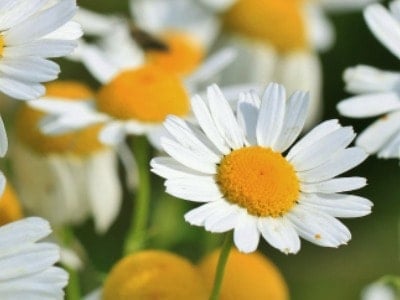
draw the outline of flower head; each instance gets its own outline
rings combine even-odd
[[[59,66],[46,58],[65,56],[70,53],[77,45],[75,40],[81,36],[80,26],[76,23],[70,21],[77,9],[75,0],[42,1],[38,0],[15,0],[13,1],[1,1],[0,6],[0,71],[1,75],[0,84],[0,91],[12,97],[23,100],[35,99],[45,94],[45,88],[39,83],[53,80],[58,76]]]
[[[170,116],[165,123],[165,127],[173,138],[166,137],[162,139],[163,150],[172,157],[160,157],[152,160],[152,171],[166,179],[165,185],[167,193],[183,199],[205,204],[187,213],[184,218],[193,225],[203,226],[210,232],[225,232],[234,229],[234,242],[241,252],[251,252],[256,250],[261,234],[268,243],[286,253],[296,253],[300,248],[299,236],[321,246],[336,247],[349,241],[351,237],[349,230],[335,217],[359,217],[370,213],[372,203],[365,198],[341,193],[361,188],[367,183],[362,177],[336,177],[361,163],[368,155],[359,147],[347,147],[355,137],[352,127],[341,127],[336,120],[326,121],[315,128],[298,142],[291,147],[303,128],[307,111],[308,93],[296,92],[287,100],[284,87],[277,84],[269,84],[261,100],[257,94],[251,92],[240,95],[236,116],[217,86],[212,86],[208,89],[207,102],[196,95],[192,100],[192,109],[202,130],[177,117]]]

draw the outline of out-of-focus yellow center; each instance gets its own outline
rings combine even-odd
[[[21,141],[32,148],[35,151],[42,154],[61,153],[71,153],[79,155],[87,155],[103,148],[106,147],[98,141],[98,135],[103,125],[94,125],[81,130],[66,134],[49,136],[42,133],[39,127],[39,123],[45,114],[39,111],[24,105],[18,112],[16,120],[16,132]],[[46,88],[46,96],[61,98],[72,101],[80,101],[92,98],[94,97],[93,92],[86,86],[80,83],[72,81],[59,81],[48,84]]]
[[[125,71],[116,76],[112,81],[101,88],[97,96],[97,105],[99,110],[119,119],[133,119],[144,122],[153,123],[160,123],[164,121],[167,115],[171,114],[179,116],[184,116],[188,114],[190,108],[188,95],[178,76],[159,67],[151,64],[148,64],[136,69]]]
[[[218,168],[217,181],[221,189],[227,200],[244,208],[252,215],[264,217],[268,216],[277,217],[282,215],[289,211],[295,204],[299,197],[300,187],[297,176],[293,167],[280,153],[274,152],[270,149],[254,146],[236,150],[224,157]]]
[[[306,48],[308,45],[305,23],[302,13],[302,9],[303,1],[297,0],[238,0],[225,15],[225,25],[231,30],[247,36],[253,38],[259,39],[269,43],[276,47],[280,52],[287,52]]]
[[[204,48],[192,37],[186,34],[174,32],[166,34],[164,39],[167,46],[168,46],[168,50],[164,51],[151,50],[147,52],[147,57],[149,62],[157,65],[163,68],[167,71],[181,75],[185,75],[195,70],[201,62],[204,57]]]
[[[4,56],[3,55],[5,45],[5,41],[3,35],[0,34],[0,57]]]
[[[256,300],[260,299],[271,300],[289,300],[289,295],[288,288],[283,277],[276,266],[268,259],[260,253],[254,252],[250,254],[241,253],[235,249],[232,249],[228,258],[221,288],[219,300],[234,300],[243,299]],[[220,250],[216,250],[204,258],[199,265],[199,269],[206,283],[207,290],[211,291],[213,285],[220,252]]]
[[[23,216],[22,210],[17,196],[14,190],[10,185],[11,184],[7,184],[5,188],[4,192],[0,198],[0,226],[4,225],[11,222],[21,219]]]
[[[185,300],[189,299],[200,300],[208,299],[205,289],[201,276],[193,265],[189,261],[174,254],[162,251],[157,251],[153,250],[136,253],[126,257],[113,267],[104,284],[102,298],[104,300],[129,300],[133,299],[148,300],[162,299],[165,300]]]

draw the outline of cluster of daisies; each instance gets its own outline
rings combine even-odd
[[[371,213],[372,201],[351,193],[366,185],[366,178],[342,175],[362,163],[368,155],[376,153],[380,158],[400,158],[400,73],[384,71],[368,66],[358,66],[345,71],[346,90],[359,95],[339,102],[338,111],[344,116],[358,118],[384,115],[362,133],[351,147],[356,135],[351,127],[344,127],[335,119],[321,122],[321,69],[317,51],[327,50],[334,42],[334,29],[325,16],[325,10],[338,11],[365,8],[365,19],[373,34],[395,55],[400,59],[400,0],[392,2],[389,9],[367,0],[280,1],[268,0],[130,0],[130,17],[107,16],[76,7],[76,0],[0,0],[0,90],[4,95],[3,114],[15,108],[7,97],[27,101],[21,103],[7,126],[13,127],[10,161],[17,194],[1,174],[0,182],[0,299],[63,299],[66,286],[68,300],[80,299],[75,271],[84,268],[83,249],[71,232],[71,227],[92,217],[97,234],[106,233],[119,215],[125,186],[135,194],[132,224],[127,233],[124,258],[113,268],[102,285],[86,299],[185,299],[237,299],[288,299],[288,289],[278,269],[257,251],[261,237],[267,244],[286,254],[296,254],[301,248],[300,238],[324,247],[337,247],[350,242],[351,232],[338,218],[362,217]],[[146,250],[151,185],[150,171],[165,179],[165,193],[198,204],[183,216],[187,222],[213,233],[227,233],[227,245],[204,258],[198,265],[167,251]],[[59,65],[48,58],[64,57],[82,63],[98,82],[96,90],[79,80],[56,80],[60,71]],[[0,121],[0,156],[5,156],[8,146],[6,130]],[[231,242],[237,249],[229,253]],[[120,172],[126,181],[121,185]]]

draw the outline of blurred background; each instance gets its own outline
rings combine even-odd
[[[321,248],[302,240],[302,250],[296,255],[286,256],[261,241],[259,249],[277,265],[287,280],[292,300],[326,299],[358,299],[364,286],[386,274],[400,274],[399,247],[400,178],[399,162],[395,160],[378,160],[372,156],[352,173],[368,178],[368,186],[356,193],[374,201],[373,213],[365,218],[343,220],[351,230],[353,237],[349,245],[335,249]],[[359,64],[366,64],[389,70],[400,70],[398,60],[378,42],[369,31],[360,12],[329,14],[338,35],[333,48],[322,54],[323,71],[324,119],[339,118],[342,124],[354,126],[357,133],[363,130],[372,120],[352,120],[339,117],[335,107],[339,100],[349,96],[345,93],[342,75],[345,68]],[[149,238],[149,248],[164,248],[183,255],[195,262],[206,252],[220,244],[220,236],[208,234],[201,228],[192,227],[183,221],[183,214],[190,205],[183,201],[164,195],[161,180],[153,175],[153,201],[152,220]],[[123,239],[131,217],[131,195],[126,191],[122,211],[112,227],[103,237],[95,234],[92,220],[73,229],[88,252],[88,261],[90,268],[82,274],[82,288],[86,293],[98,286],[102,278],[98,276],[95,282],[92,277],[96,269],[105,274],[122,255],[122,247]],[[128,1],[122,0],[109,1],[79,0],[78,5],[98,12],[128,15]],[[96,83],[81,64],[61,60],[62,68],[61,79],[82,79],[94,87]],[[199,241],[203,241],[204,247],[199,247]],[[121,177],[125,176],[121,168]]]

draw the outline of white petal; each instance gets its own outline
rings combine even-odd
[[[205,175],[192,169],[186,167],[174,159],[170,157],[156,157],[151,160],[150,164],[152,168],[151,171],[156,174],[166,179],[182,178],[193,175],[198,176]]]
[[[81,28],[80,24],[76,22],[70,21],[60,27],[54,31],[44,36],[43,39],[65,40],[70,40],[70,41],[79,39],[83,34],[82,28]]]
[[[223,196],[218,186],[215,182],[214,178],[210,177],[191,176],[191,177],[171,179],[168,179],[165,183],[167,193],[181,199],[197,202],[209,202],[218,200],[222,198]]]
[[[200,126],[204,132],[214,145],[224,154],[230,153],[230,150],[226,144],[224,138],[220,134],[213,120],[206,104],[200,96],[196,95],[191,99],[191,104],[193,112]]]
[[[45,91],[45,87],[42,85],[37,83],[20,81],[11,78],[3,77],[0,80],[0,91],[14,98],[21,100],[33,100],[38,98],[44,95]]]
[[[228,145],[233,149],[237,149],[243,147],[244,143],[244,138],[242,130],[239,126],[237,122],[233,112],[224,96],[218,86],[214,85],[207,88],[207,96],[211,114],[216,126],[220,133],[224,138]]]
[[[215,233],[222,233],[234,229],[237,225],[242,209],[235,205],[228,204],[226,201],[215,201],[222,204],[217,207],[215,207],[213,212],[207,217],[204,223],[204,226],[207,231]]]
[[[346,84],[346,91],[357,94],[362,93],[387,92],[396,88],[400,83],[400,73],[396,72],[383,71],[373,67],[365,65],[358,65],[358,66],[346,69],[343,75],[344,80]]]
[[[205,221],[207,217],[213,213],[215,209],[217,209],[221,206],[223,201],[219,201],[215,201],[204,204],[196,208],[191,210],[187,213],[186,213],[184,217],[186,221],[190,223],[191,225],[200,226],[204,226]]]
[[[261,104],[261,100],[255,92],[248,92],[240,94],[239,99],[237,106],[237,117],[238,123],[245,133],[246,138],[248,142],[252,145],[257,145],[256,133],[256,129],[259,110]]]
[[[356,145],[361,147],[365,149],[369,153],[374,153],[378,151],[397,133],[400,128],[400,111],[391,113],[386,116],[381,118],[376,121],[360,134],[356,141]]]
[[[216,174],[216,165],[210,158],[202,156],[198,153],[186,148],[179,144],[167,138],[163,138],[161,143],[165,151],[176,160],[186,166],[200,172],[207,174]]]
[[[386,93],[382,93],[363,95],[352,97],[344,100],[340,102],[337,106],[338,112],[344,116],[355,118],[363,118],[376,116],[396,110],[400,109],[400,99],[398,95],[394,92],[388,92]]]
[[[291,148],[290,151],[286,157],[289,161],[291,159],[305,148],[307,148],[314,144],[314,143],[330,133],[340,128],[340,126],[338,122],[338,120],[329,120],[322,123],[317,126],[306,135]]]
[[[76,47],[78,45],[76,41],[72,40],[60,40],[44,39],[40,39],[29,43],[20,45],[12,46],[8,46],[4,48],[4,57],[13,57],[32,56],[47,57],[47,58],[64,56],[72,52]]]
[[[127,134],[125,129],[125,125],[124,122],[117,121],[113,121],[108,123],[107,123],[101,131],[100,130],[99,140],[103,143],[107,145],[114,146],[121,144],[125,139]]]
[[[311,242],[321,246],[330,247],[337,247],[348,242],[351,238],[351,233],[340,221],[329,215],[319,211],[298,204],[287,216],[294,226],[301,237]]]
[[[3,34],[7,44],[13,45],[25,43],[41,37],[51,32],[60,27],[71,19],[77,10],[76,4],[74,0],[62,0],[53,6],[34,15],[23,22],[11,28]]]
[[[271,147],[274,143],[279,135],[281,131],[285,114],[286,100],[286,94],[285,90],[283,86],[275,83],[272,83],[268,85],[266,90],[263,96],[257,124],[256,133],[258,145],[266,147]]]
[[[117,23],[122,21],[117,18],[113,16],[108,16],[85,9],[80,7],[73,19],[81,25],[85,32],[85,34],[96,35],[101,35],[108,34],[112,33],[112,30]]]
[[[342,150],[338,152],[329,160],[325,163],[315,168],[306,171],[298,172],[297,173],[298,178],[303,182],[318,182],[330,179],[343,173],[353,168],[358,165],[366,159],[367,155],[365,151],[357,147],[353,147]]]
[[[234,242],[239,251],[244,253],[248,253],[256,251],[259,243],[260,235],[257,225],[257,218],[249,215],[246,211],[242,211],[241,215],[240,215],[234,230]]]
[[[350,191],[359,189],[363,187],[367,184],[366,179],[362,177],[342,177],[336,178],[330,180],[314,183],[301,183],[301,191],[307,193],[337,193]]]
[[[299,237],[297,233],[289,221],[285,218],[275,218],[268,217],[264,218],[260,218],[258,223],[258,227],[264,239],[272,246],[280,250],[284,253],[287,254],[291,253],[296,254],[300,249],[300,241]]]
[[[1,117],[0,118],[0,157],[4,157],[8,149],[8,142],[7,133],[5,128],[4,123]]]
[[[397,133],[395,137],[392,137],[390,142],[388,143],[379,151],[377,156],[380,158],[387,158],[385,159],[392,158],[400,158],[400,133]]]
[[[311,194],[301,198],[301,204],[314,208],[315,210],[322,211],[334,217],[344,218],[348,218],[361,217],[370,214],[373,203],[367,199],[362,197],[352,195],[340,194]]]
[[[365,19],[370,29],[377,39],[389,50],[396,56],[400,59],[400,45],[397,43],[400,39],[400,25],[398,21],[380,4],[372,4],[365,9],[364,14]]]
[[[322,164],[330,159],[337,152],[344,149],[351,143],[355,136],[354,130],[350,127],[342,127],[330,133],[318,140],[313,144],[307,147],[305,147],[301,150],[289,160],[295,167],[296,171],[303,171],[312,169]]]
[[[304,92],[297,91],[290,97],[287,105],[282,129],[272,148],[274,150],[281,153],[287,150],[297,138],[301,132],[305,123],[308,107],[309,98],[309,94]]]
[[[0,11],[2,12],[0,18],[0,31],[6,30],[14,26],[20,22],[28,18],[33,14],[37,12],[46,2],[42,0],[34,0],[30,1],[22,0],[3,0],[0,4]]]

